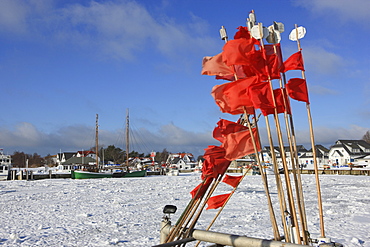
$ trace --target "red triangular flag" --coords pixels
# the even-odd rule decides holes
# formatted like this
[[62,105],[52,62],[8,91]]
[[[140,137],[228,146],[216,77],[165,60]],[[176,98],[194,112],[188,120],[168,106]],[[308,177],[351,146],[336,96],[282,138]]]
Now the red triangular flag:
[[248,39],[251,38],[250,31],[249,33],[248,27],[243,26],[239,26],[237,29],[239,30],[235,33],[234,38],[235,39],[244,38]]
[[226,174],[222,181],[223,182],[235,188],[236,187],[237,187],[243,176],[230,176]]
[[216,209],[222,207],[230,196],[231,193],[227,194],[224,194],[211,197],[207,202],[208,208],[207,206],[206,210],[212,209]]
[[232,133],[239,132],[239,131],[248,129],[247,127],[238,123],[230,121],[224,119],[220,119],[218,123],[216,124],[219,126],[215,127],[215,128],[213,132],[213,137],[217,140],[218,140],[222,143],[224,140],[224,136],[229,134]]
[[273,104],[271,88],[270,83],[266,81],[261,81],[261,82],[251,85],[248,90],[248,93],[252,101],[254,107],[257,108],[261,109],[270,108],[274,108],[274,104]]
[[249,78],[241,79],[236,81],[214,86],[211,93],[216,103],[220,108],[221,112],[228,113],[234,115],[239,114],[243,114],[245,108],[249,114],[253,114],[253,105],[247,93],[248,87],[253,84],[257,82],[258,77],[251,77]]
[[224,76],[232,74],[233,72],[230,67],[225,64],[222,60],[222,53],[221,53],[211,57],[204,57],[202,63],[202,69],[201,74],[204,75],[211,75]]
[[204,195],[212,181],[213,180],[208,178],[204,183],[201,183],[190,192],[190,194],[193,196],[191,197],[197,199]]
[[300,50],[299,52],[292,54],[284,63],[283,67],[281,68],[281,72],[285,72],[289,70],[300,70],[304,71],[304,67],[303,58]]
[[286,89],[289,96],[293,99],[304,102],[309,103],[308,91],[306,81],[305,79],[297,78],[291,78],[286,85]]
[[240,38],[238,39],[228,41],[225,45],[224,44],[222,55],[224,63],[229,66],[234,65],[245,65],[249,64],[249,60],[246,55],[249,52],[255,49],[253,45],[258,44],[258,41],[253,38],[245,39],[247,38]]
[[[225,149],[225,159],[232,161],[247,155],[250,154],[255,153],[255,152],[252,139],[249,130],[246,130],[234,133],[233,133],[226,136],[223,145],[222,145]],[[260,145],[259,140],[257,137],[257,131],[254,127],[252,130],[254,138],[257,147],[257,151],[258,153],[261,149]]]
[[231,162],[229,160],[225,159],[225,154],[226,152],[224,148],[219,146],[208,146],[210,147],[206,148],[203,157],[205,159],[204,162],[202,169],[202,178],[207,177],[216,177],[220,174],[224,174],[229,166]]
[[[281,89],[282,88],[280,88],[273,90],[274,92],[275,101],[277,108],[277,114],[284,113],[286,110],[287,114],[291,114],[291,110],[288,97],[287,96],[285,88]],[[261,111],[265,117],[266,116],[272,114],[274,114],[274,108],[261,108]],[[284,98],[283,96],[285,96],[285,100]]]

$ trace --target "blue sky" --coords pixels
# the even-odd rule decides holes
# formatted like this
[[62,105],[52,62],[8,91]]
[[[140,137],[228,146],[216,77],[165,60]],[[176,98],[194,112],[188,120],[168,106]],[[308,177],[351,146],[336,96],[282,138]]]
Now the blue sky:
[[[130,110],[130,123],[140,145],[133,142],[133,149],[140,152],[161,151],[165,148],[171,152],[191,152],[199,156],[208,145],[218,145],[211,134],[219,118],[235,120],[239,117],[221,113],[210,94],[212,86],[224,83],[211,77],[200,75],[202,58],[218,54],[222,50],[223,42],[219,37],[219,29],[223,24],[232,38],[237,27],[244,25],[250,11],[254,10],[258,21],[269,27],[273,21],[284,22],[285,28],[281,43],[284,58],[297,51],[297,44],[287,39],[295,24],[306,27],[307,34],[301,41],[310,96],[316,143],[329,147],[338,139],[360,139],[370,127],[370,51],[368,43],[370,38],[369,14],[370,4],[369,0],[253,1],[241,0],[223,1],[219,0],[107,1],[49,0],[1,0],[0,5],[0,79],[1,86],[0,145],[9,154],[17,150],[28,153],[55,154],[61,151],[73,151],[88,149],[94,145],[95,114],[99,114],[99,138],[102,145],[114,145],[124,148],[124,133],[126,109]],[[310,148],[309,136],[305,103],[293,103],[293,111],[298,143]],[[288,72],[288,78],[298,75]]]

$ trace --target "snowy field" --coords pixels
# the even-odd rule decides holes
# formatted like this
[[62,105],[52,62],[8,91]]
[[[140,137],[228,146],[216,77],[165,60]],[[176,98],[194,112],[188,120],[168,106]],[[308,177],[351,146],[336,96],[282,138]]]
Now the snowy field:
[[[163,207],[167,204],[177,205],[178,209],[171,222],[175,222],[191,198],[189,192],[200,183],[199,174],[182,174],[178,176],[151,176],[143,178],[120,178],[85,180],[59,179],[28,181],[0,181],[0,245],[7,246],[151,246],[159,243],[159,226],[161,221]],[[321,183],[326,235],[336,242],[349,246],[370,246],[370,176],[321,175]],[[247,176],[238,189],[211,230],[254,237],[271,239],[273,235],[269,221],[266,200],[260,176]],[[303,175],[306,207],[311,237],[319,237],[319,224],[314,175]],[[217,210],[208,210],[202,216],[196,229],[205,229]],[[275,187],[271,176],[270,185],[277,217],[279,214]],[[232,189],[229,185],[221,184],[214,194],[228,193]]]

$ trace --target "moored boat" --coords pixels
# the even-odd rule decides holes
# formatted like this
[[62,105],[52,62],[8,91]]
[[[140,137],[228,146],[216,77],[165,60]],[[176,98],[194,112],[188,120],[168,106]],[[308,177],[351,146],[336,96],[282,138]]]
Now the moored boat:
[[71,177],[74,179],[84,179],[101,178],[110,178],[112,177],[112,173],[94,172],[89,171],[73,170],[75,171],[71,171]]

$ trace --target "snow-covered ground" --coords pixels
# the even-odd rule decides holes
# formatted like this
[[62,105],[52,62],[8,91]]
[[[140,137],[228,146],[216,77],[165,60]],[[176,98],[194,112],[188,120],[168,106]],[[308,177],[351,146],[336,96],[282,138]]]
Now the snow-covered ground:
[[[163,207],[167,204],[177,205],[178,210],[171,220],[175,222],[191,198],[189,192],[200,183],[199,174],[182,174],[178,176],[151,176],[143,178],[120,178],[85,180],[59,179],[50,179],[31,181],[0,181],[0,245],[7,246],[107,246],[111,245],[126,246],[151,246],[159,243],[159,229]],[[370,176],[320,175],[326,235],[336,242],[349,246],[370,246]],[[260,176],[247,176],[238,189],[211,230],[254,237],[271,239],[273,236],[270,224],[265,195]],[[309,230],[312,237],[319,237],[319,224],[314,175],[302,175]],[[217,210],[207,210],[202,216],[196,229],[205,229]],[[270,181],[271,193],[277,216],[279,216],[276,193],[272,175]],[[221,184],[214,194],[221,194],[230,192],[232,188],[225,184]]]

